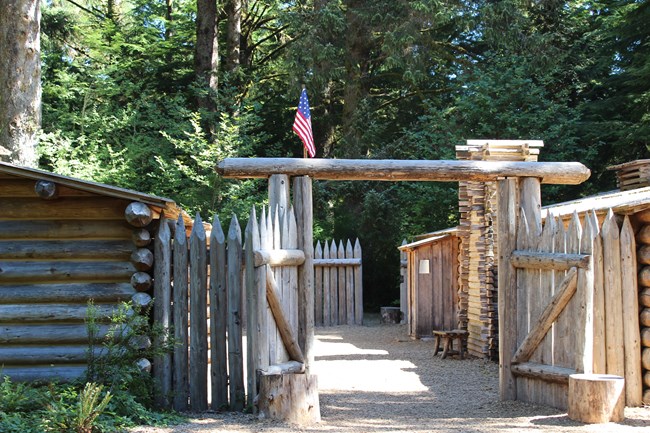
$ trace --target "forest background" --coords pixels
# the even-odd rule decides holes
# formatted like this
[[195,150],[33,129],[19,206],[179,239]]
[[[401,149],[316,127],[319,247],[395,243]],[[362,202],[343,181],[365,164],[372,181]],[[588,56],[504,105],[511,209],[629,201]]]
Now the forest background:
[[[42,127],[38,151],[40,168],[172,198],[190,213],[201,212],[204,221],[217,214],[226,222],[234,212],[244,223],[252,205],[262,206],[266,199],[266,181],[227,181],[216,176],[213,166],[224,157],[303,157],[302,145],[291,129],[302,84],[308,89],[318,158],[417,159],[455,159],[454,146],[476,138],[544,140],[540,161],[579,161],[593,170],[589,183],[574,187],[546,187],[542,194],[547,204],[616,188],[609,165],[649,157],[650,126],[650,5],[645,1],[479,0],[316,0],[294,1],[254,0],[49,0],[41,2]],[[364,252],[365,309],[386,305],[399,298],[399,243],[417,234],[454,226],[458,218],[456,185],[437,183],[325,182],[314,183],[315,239],[360,239]]]

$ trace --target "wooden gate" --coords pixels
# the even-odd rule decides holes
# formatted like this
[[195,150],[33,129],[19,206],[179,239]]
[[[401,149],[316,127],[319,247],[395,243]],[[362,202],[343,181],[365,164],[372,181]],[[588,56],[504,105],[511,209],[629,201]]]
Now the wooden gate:
[[[636,275],[634,234],[628,217],[620,230],[611,209],[601,228],[595,213],[586,213],[582,224],[576,212],[568,223],[549,215],[542,225],[539,180],[531,178],[499,181],[499,292],[501,397],[567,409],[568,379],[572,373],[608,373],[625,377],[627,404],[631,406],[639,405],[641,397],[638,338],[638,323],[629,325],[636,316]],[[624,311],[628,311],[630,318],[623,320]]]

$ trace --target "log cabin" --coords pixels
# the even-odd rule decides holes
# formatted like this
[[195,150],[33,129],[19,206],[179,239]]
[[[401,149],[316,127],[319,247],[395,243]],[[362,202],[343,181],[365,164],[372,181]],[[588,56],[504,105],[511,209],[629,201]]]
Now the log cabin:
[[0,367],[2,374],[18,381],[71,380],[82,376],[86,368],[88,333],[85,322],[89,300],[95,304],[101,322],[100,333],[107,333],[106,320],[122,301],[150,302],[153,256],[150,243],[162,216],[173,221],[181,215],[190,229],[193,222],[172,200],[125,189],[0,162]]

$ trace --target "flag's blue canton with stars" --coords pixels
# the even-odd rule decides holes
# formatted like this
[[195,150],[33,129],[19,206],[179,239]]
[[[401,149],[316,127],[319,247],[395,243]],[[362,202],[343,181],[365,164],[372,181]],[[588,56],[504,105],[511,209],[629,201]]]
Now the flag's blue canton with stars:
[[306,90],[303,88],[300,98],[293,126],[293,130],[299,137],[303,143],[308,155],[313,158],[316,154],[312,131],[310,111],[308,99]]

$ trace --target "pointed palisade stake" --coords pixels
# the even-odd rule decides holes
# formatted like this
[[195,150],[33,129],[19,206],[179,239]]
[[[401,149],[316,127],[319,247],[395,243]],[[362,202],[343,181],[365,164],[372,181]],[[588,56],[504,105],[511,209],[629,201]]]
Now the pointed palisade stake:
[[201,216],[197,213],[190,236],[190,358],[190,406],[193,411],[206,411],[208,406],[207,385],[208,370],[207,347],[207,299],[207,262],[206,235]]
[[[355,320],[355,324],[359,325],[363,325],[363,298],[362,265],[354,266],[354,290]],[[356,259],[362,260],[362,249],[358,238],[356,238],[353,250],[353,257]]]
[[230,409],[236,411],[244,410],[245,394],[243,374],[242,327],[242,289],[241,274],[242,252],[242,241],[241,230],[237,218],[233,215],[228,233],[227,257],[228,261],[228,275],[227,279],[228,295],[228,341],[230,392]]
[[[315,326],[323,326],[323,266],[319,266],[314,268],[315,276]],[[318,260],[322,259],[323,253],[322,247],[320,241],[318,241],[314,253],[314,259]]]
[[188,352],[188,248],[184,222],[181,214],[179,215],[175,229],[173,252],[174,283],[173,288],[174,311],[173,315],[174,331],[174,336],[177,343],[173,352],[174,368],[173,385],[174,389],[173,398],[173,408],[178,411],[188,411],[189,387],[188,369],[189,363]]
[[[156,258],[154,272],[154,322],[162,328],[162,335],[156,339],[156,346],[161,349],[166,345],[167,332],[169,331],[171,319],[171,313],[170,309],[171,301],[171,236],[168,225],[163,217],[160,223],[159,229],[155,238],[154,249]],[[168,352],[163,350],[161,354],[154,359],[154,376],[160,387],[156,399],[157,406],[165,408],[170,406],[171,384],[171,356]]]
[[228,407],[227,347],[226,343],[227,319],[226,247],[225,236],[218,216],[215,213],[210,236],[210,288],[209,292],[210,300],[211,354],[211,388],[212,394],[211,407],[214,411]]
[[252,409],[254,408],[254,400],[257,393],[257,374],[251,374],[259,369],[259,360],[256,353],[260,343],[258,340],[258,295],[255,276],[255,246],[259,246],[259,238],[255,208],[252,206],[247,226],[245,230],[245,272],[247,320],[247,373],[247,406]]

